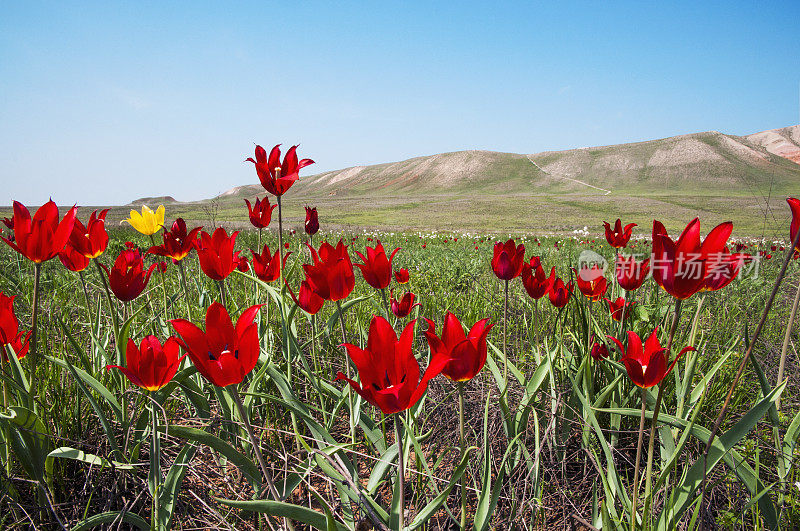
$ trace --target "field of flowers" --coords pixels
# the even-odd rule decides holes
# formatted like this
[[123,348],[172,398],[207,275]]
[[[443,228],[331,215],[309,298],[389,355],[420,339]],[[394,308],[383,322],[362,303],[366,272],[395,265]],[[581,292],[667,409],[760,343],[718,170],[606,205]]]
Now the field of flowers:
[[311,160],[258,147],[252,162],[267,195],[245,205],[254,230],[230,233],[224,227],[193,227],[156,205],[133,212],[121,227],[105,226],[106,211],[88,213],[47,203],[32,214],[19,202],[5,222],[0,253],[0,325],[2,396],[0,415],[0,524],[3,528],[280,529],[780,529],[800,526],[798,332],[792,329],[800,296],[800,200],[788,198],[783,242],[738,238],[731,222],[701,229],[699,219],[669,230],[655,219],[651,228],[586,219],[587,229],[568,237],[515,235],[511,238],[461,233],[326,232],[323,213],[308,207],[303,231],[283,227],[281,200]]

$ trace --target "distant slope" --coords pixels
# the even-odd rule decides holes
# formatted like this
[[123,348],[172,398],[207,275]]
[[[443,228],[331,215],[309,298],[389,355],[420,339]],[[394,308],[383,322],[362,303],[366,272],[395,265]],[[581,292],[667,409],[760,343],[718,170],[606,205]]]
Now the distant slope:
[[761,146],[771,153],[788,159],[800,165],[800,125],[790,127],[761,132],[745,137],[748,142]]
[[[612,193],[654,195],[690,194],[709,195],[760,195],[766,193],[788,193],[800,189],[800,125],[741,137],[711,131],[636,143],[537,153],[531,155],[485,151],[464,151],[425,156],[398,162],[355,167],[304,177],[293,187],[293,194],[309,198],[325,196],[352,197],[375,197],[401,195],[424,196],[430,194],[459,195],[477,193],[492,195],[525,194]],[[250,197],[264,192],[258,184],[233,188],[221,195],[220,199]]]

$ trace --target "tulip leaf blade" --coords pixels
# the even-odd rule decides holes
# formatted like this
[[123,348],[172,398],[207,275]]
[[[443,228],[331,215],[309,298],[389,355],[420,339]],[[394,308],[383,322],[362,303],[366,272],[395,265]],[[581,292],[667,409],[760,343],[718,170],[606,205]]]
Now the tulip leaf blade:
[[247,478],[250,483],[256,487],[260,487],[261,483],[261,476],[259,470],[252,460],[225,441],[201,429],[184,426],[173,425],[169,425],[168,430],[169,434],[175,436],[205,445],[220,453],[237,466]]
[[[285,502],[264,499],[260,500],[233,500],[214,497],[214,500],[224,505],[248,511],[256,512],[286,518],[312,526],[317,529],[329,529],[329,519],[327,515],[312,509]],[[347,527],[335,521],[335,529],[338,531],[347,531]]]
[[183,446],[169,470],[159,492],[158,498],[159,508],[158,515],[160,520],[159,524],[162,529],[171,529],[171,522],[175,505],[179,491],[189,465],[197,449],[197,445],[190,443]]
[[408,530],[413,530],[424,525],[428,520],[440,507],[446,500],[452,490],[458,483],[465,472],[469,464],[469,458],[472,452],[479,449],[473,446],[467,448],[449,481],[447,486],[429,503],[418,512],[414,519],[407,527]]
[[150,524],[138,514],[126,511],[109,511],[91,516],[81,521],[72,528],[72,531],[86,531],[97,528],[105,524],[111,524],[117,522],[124,522],[144,531],[149,531],[151,528]]

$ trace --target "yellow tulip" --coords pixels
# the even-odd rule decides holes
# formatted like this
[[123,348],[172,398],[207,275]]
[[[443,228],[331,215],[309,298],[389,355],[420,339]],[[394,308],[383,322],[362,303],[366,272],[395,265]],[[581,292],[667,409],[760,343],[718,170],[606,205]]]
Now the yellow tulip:
[[165,208],[161,204],[155,212],[143,204],[141,214],[135,210],[131,210],[130,214],[130,218],[123,220],[130,224],[137,231],[145,235],[152,235],[158,232],[162,227],[164,223],[165,213]]

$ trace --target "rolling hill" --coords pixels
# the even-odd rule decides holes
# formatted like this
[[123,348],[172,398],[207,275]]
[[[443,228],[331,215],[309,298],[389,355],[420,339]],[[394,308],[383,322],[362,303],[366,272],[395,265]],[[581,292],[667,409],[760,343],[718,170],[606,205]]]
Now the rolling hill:
[[[470,150],[418,157],[398,162],[354,167],[302,177],[283,198],[285,225],[302,231],[303,205],[317,206],[323,230],[378,228],[385,230],[435,230],[513,233],[566,233],[588,226],[599,234],[602,221],[621,218],[647,228],[655,217],[672,230],[680,230],[691,217],[700,216],[704,231],[725,220],[735,221],[735,234],[784,239],[789,216],[784,198],[800,194],[800,125],[737,137],[713,131],[635,143],[525,154]],[[169,197],[137,199],[131,205],[166,203],[168,220],[180,216],[209,226],[221,222],[242,228],[249,226],[244,200],[267,195],[253,174],[253,183],[236,187],[216,197],[198,202],[178,202]],[[109,220],[126,218],[131,206],[113,208]]]
[[[512,232],[567,232],[621,217],[647,227],[654,217],[676,227],[698,215],[706,226],[733,219],[740,234],[782,237],[788,214],[784,197],[800,193],[800,125],[737,137],[713,131],[635,143],[526,154],[471,150],[418,157],[403,161],[367,166],[358,166],[303,177],[284,197],[285,220],[297,227],[303,220],[303,204],[319,206],[321,222],[330,229],[371,227],[395,230],[466,230]],[[243,200],[266,195],[259,183],[239,186],[205,202],[172,204],[171,211],[190,217],[206,218],[212,203],[219,219],[246,222],[246,209],[242,208]]]

